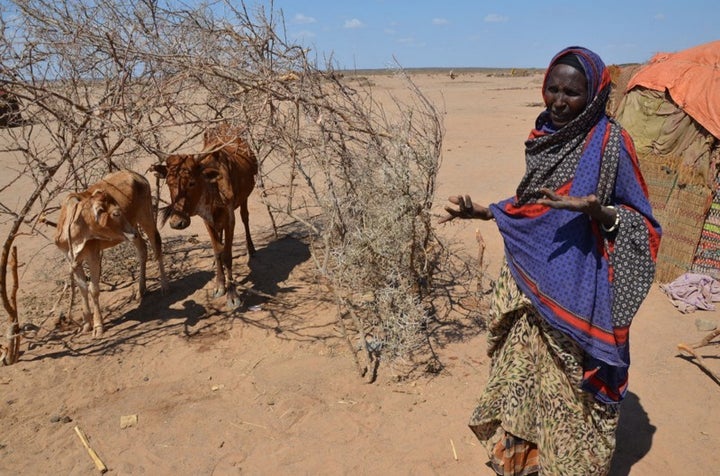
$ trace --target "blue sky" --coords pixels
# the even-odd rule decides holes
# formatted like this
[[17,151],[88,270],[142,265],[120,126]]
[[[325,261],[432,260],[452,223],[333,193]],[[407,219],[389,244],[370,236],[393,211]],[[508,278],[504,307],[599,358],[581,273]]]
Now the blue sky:
[[[548,0],[534,1],[517,0],[274,0],[274,10],[282,10],[289,40],[310,47],[322,66],[330,53],[340,69],[371,69],[392,66],[394,56],[404,68],[432,67],[544,67],[553,55],[565,46],[578,45],[588,47],[600,55],[607,64],[640,63],[649,60],[656,53],[677,51],[703,43],[720,39],[720,1],[716,0],[582,0],[570,1]],[[269,0],[245,0],[248,6],[255,4],[269,6]]]

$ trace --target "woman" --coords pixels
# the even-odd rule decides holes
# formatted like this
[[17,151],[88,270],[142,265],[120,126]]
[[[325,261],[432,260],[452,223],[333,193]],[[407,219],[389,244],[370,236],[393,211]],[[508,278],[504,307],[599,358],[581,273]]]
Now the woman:
[[451,197],[443,222],[458,218],[494,219],[504,240],[505,260],[494,288],[488,339],[491,368],[489,381],[470,420],[470,427],[488,449],[492,466],[498,474],[600,475],[608,473],[615,443],[619,403],[626,394],[629,359],[628,331],[631,321],[652,284],[661,230],[652,213],[631,137],[604,114],[611,87],[609,72],[598,55],[582,47],[568,47],[557,54],[548,66],[543,85],[544,111],[539,115],[526,143],[526,171],[513,197],[486,207],[473,203],[468,195]]

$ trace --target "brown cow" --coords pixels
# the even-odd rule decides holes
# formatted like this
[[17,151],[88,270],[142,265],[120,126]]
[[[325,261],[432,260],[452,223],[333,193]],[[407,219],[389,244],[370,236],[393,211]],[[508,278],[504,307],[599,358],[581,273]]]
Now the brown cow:
[[[81,291],[84,311],[83,332],[89,331],[92,325],[93,337],[101,337],[104,331],[101,311],[99,305],[99,283],[101,271],[101,252],[126,240],[133,240],[140,265],[139,288],[141,297],[146,291],[146,273],[147,247],[136,226],[140,227],[151,242],[158,263],[162,290],[166,290],[168,286],[164,270],[160,236],[155,223],[150,186],[146,178],[132,171],[124,170],[109,174],[83,192],[69,194],[63,203],[55,234],[55,243],[69,260],[72,274]],[[88,264],[90,276],[89,288],[92,304],[92,310],[88,297],[88,286],[83,269],[84,261]]]
[[205,132],[203,150],[197,154],[169,155],[163,163],[153,165],[152,170],[160,177],[166,179],[171,202],[163,211],[163,223],[168,220],[172,229],[184,229],[189,226],[191,217],[197,215],[202,218],[209,234],[214,253],[216,272],[216,298],[227,293],[227,306],[232,309],[239,307],[240,302],[235,289],[232,272],[232,249],[235,227],[235,209],[240,208],[240,214],[244,227],[248,255],[252,256],[255,252],[249,228],[248,198],[255,185],[255,177],[258,171],[257,159],[246,142],[237,133],[226,126]]

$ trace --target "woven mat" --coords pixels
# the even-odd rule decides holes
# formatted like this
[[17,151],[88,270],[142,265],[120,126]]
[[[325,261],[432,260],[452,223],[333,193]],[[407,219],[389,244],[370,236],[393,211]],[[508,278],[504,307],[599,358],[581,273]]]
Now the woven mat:
[[[656,281],[663,283],[671,282],[679,276],[691,270],[696,259],[695,255],[703,232],[707,214],[712,202],[712,191],[703,185],[684,185],[679,182],[677,169],[672,166],[673,159],[651,156],[640,157],[640,166],[647,185],[654,216],[662,226],[663,234],[659,251],[656,270]],[[698,262],[698,266],[707,265],[708,261]]]
[[693,272],[710,276],[716,279],[720,279],[720,193],[716,193],[713,199],[710,209],[707,214],[703,227],[699,244],[697,248],[691,270]]

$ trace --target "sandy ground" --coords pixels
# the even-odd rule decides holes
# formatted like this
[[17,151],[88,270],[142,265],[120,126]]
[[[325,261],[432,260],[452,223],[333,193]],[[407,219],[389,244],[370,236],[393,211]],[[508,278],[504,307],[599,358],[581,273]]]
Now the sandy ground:
[[[97,471],[73,428],[80,427],[112,475],[224,475],[228,474],[307,475],[490,475],[486,455],[466,425],[489,371],[484,334],[478,328],[437,350],[446,367],[442,373],[402,382],[382,373],[374,385],[360,379],[335,326],[335,309],[313,282],[308,248],[290,232],[278,239],[271,234],[266,212],[256,200],[250,206],[257,256],[248,266],[241,233],[236,242],[236,276],[247,286],[278,297],[274,303],[252,295],[241,313],[223,313],[223,301],[211,298],[212,265],[206,235],[199,220],[182,236],[168,229],[161,230],[167,248],[172,290],[161,295],[154,263],[149,263],[150,295],[140,305],[130,300],[136,286],[126,278],[104,285],[101,297],[107,316],[107,331],[104,340],[69,334],[35,343],[25,342],[19,363],[0,369],[0,475],[87,475]],[[631,335],[633,361],[629,398],[623,403],[613,475],[717,475],[715,458],[720,444],[719,386],[691,360],[680,356],[675,346],[680,342],[698,342],[706,333],[696,330],[696,318],[720,322],[718,311],[680,314],[656,285],[637,315]],[[446,131],[436,204],[438,217],[448,195],[469,192],[475,201],[485,203],[511,196],[524,169],[523,142],[539,110],[541,76],[501,77],[478,73],[462,73],[452,81],[448,74],[417,73],[414,81],[442,109]],[[59,254],[44,238],[35,243],[23,242],[19,250],[23,268],[20,298],[22,315],[45,316],[59,289],[51,271],[62,265]],[[476,256],[475,230],[480,230],[487,243],[485,258],[489,280],[497,273],[502,247],[492,223],[466,222],[441,225],[441,234]],[[720,373],[718,347],[703,349],[707,363]],[[377,87],[400,93],[391,77],[372,76]],[[121,418],[136,415],[136,423],[123,429]]]

